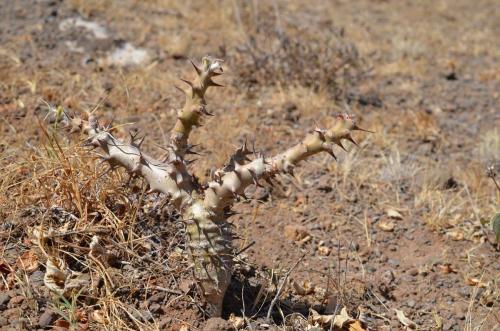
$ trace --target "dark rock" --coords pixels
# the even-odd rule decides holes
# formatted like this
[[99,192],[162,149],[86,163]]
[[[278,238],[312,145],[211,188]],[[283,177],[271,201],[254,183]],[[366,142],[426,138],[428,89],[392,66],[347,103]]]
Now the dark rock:
[[156,314],[161,314],[163,312],[160,304],[156,303],[153,303],[149,308],[149,311],[150,309],[151,313]]
[[367,106],[369,105],[378,108],[382,107],[383,104],[382,101],[378,95],[372,94],[368,94],[366,95],[360,95],[358,99],[358,103],[362,106]]
[[9,294],[5,293],[0,293],[0,309],[4,309],[8,306],[7,305],[11,299],[11,296]]
[[443,184],[442,187],[444,190],[448,190],[457,188],[459,185],[459,184],[453,177],[449,177]]
[[458,77],[455,71],[449,73],[445,76],[446,80],[453,81],[458,80]]
[[57,319],[58,315],[54,312],[51,310],[46,310],[39,318],[38,325],[43,328],[50,327],[55,320]]
[[29,277],[31,285],[35,287],[40,286],[44,284],[43,280],[44,276],[44,272],[40,270],[39,270],[37,271],[36,271]]

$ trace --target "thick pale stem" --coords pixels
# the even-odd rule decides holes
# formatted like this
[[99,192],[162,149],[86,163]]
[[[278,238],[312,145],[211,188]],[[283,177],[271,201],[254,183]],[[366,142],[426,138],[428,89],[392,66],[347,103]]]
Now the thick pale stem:
[[207,312],[212,316],[220,316],[222,312],[222,305],[225,293],[231,279],[233,262],[232,247],[232,236],[230,226],[223,215],[219,213],[214,213],[205,207],[202,199],[194,201],[191,205],[183,214],[183,218],[186,224],[188,239],[187,244],[190,250],[192,260],[194,269],[194,275],[205,299],[207,304]]
[[245,188],[252,184],[256,184],[261,179],[269,180],[279,173],[285,173],[292,174],[295,167],[299,162],[311,156],[321,152],[327,152],[335,158],[333,151],[334,144],[344,148],[341,140],[348,140],[356,144],[351,135],[352,130],[359,130],[366,131],[358,127],[350,116],[344,115],[337,117],[335,124],[328,130],[317,129],[306,137],[302,142],[284,152],[277,155],[270,159],[266,159],[262,156],[245,165],[235,164],[234,169],[225,172],[217,179],[209,183],[209,187],[205,192],[204,204],[210,210],[217,212],[222,210],[233,203],[235,196],[243,195]]
[[208,57],[204,57],[201,68],[192,62],[197,74],[197,76],[193,82],[185,80],[183,80],[188,86],[187,90],[183,90],[186,96],[184,107],[178,114],[178,118],[174,127],[171,133],[171,144],[175,152],[179,157],[183,157],[188,148],[188,139],[193,127],[200,126],[202,115],[211,115],[206,109],[205,94],[209,86],[221,86],[213,81],[212,78],[222,74],[221,60]]
[[165,162],[157,160],[142,152],[140,148],[142,141],[132,135],[130,144],[123,142],[116,138],[106,130],[99,127],[96,119],[90,116],[88,122],[78,118],[71,119],[67,116],[61,120],[71,126],[71,131],[83,131],[87,136],[87,145],[100,148],[102,152],[100,155],[103,161],[107,162],[112,169],[119,167],[125,168],[130,175],[144,178],[149,185],[150,189],[149,192],[159,192],[164,193],[169,197],[172,204],[178,208],[185,206],[191,202],[194,189],[192,178],[187,171],[185,163],[181,160],[169,157]]

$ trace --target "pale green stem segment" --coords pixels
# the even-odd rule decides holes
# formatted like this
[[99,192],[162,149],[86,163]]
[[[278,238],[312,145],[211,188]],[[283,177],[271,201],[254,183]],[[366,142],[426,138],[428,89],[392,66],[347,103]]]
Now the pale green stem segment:
[[210,86],[222,86],[212,80],[212,78],[221,75],[223,71],[221,64],[222,60],[216,59],[209,57],[203,57],[202,68],[191,62],[196,71],[197,75],[194,81],[190,81],[182,79],[189,87],[185,90],[181,90],[185,93],[186,99],[183,109],[178,113],[178,117],[175,125],[171,133],[171,144],[175,152],[179,157],[183,157],[188,148],[188,138],[193,128],[201,125],[202,115],[211,115],[206,109],[205,93]]

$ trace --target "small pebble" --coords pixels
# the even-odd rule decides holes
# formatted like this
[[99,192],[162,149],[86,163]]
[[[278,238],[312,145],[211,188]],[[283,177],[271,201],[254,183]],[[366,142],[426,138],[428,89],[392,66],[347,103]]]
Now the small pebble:
[[54,312],[51,310],[47,310],[40,316],[39,320],[38,325],[43,328],[45,328],[51,326],[53,322],[57,319],[58,315]]
[[387,261],[391,266],[396,268],[399,267],[400,263],[399,260],[395,259],[388,259],[388,261]]
[[2,309],[6,308],[7,305],[11,299],[11,296],[5,293],[0,293],[0,309]]
[[162,309],[160,304],[156,303],[153,303],[149,308],[152,313],[155,314],[160,314],[162,313]]
[[25,300],[25,297],[20,295],[16,296],[15,296],[10,299],[9,304],[10,306],[14,306],[19,305]]

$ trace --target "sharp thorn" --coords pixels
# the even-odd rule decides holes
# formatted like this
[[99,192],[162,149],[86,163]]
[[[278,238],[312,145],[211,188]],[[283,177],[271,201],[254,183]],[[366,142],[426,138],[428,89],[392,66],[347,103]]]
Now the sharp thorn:
[[199,76],[202,72],[201,68],[199,68],[190,58],[189,60],[190,62],[196,71]]
[[190,86],[193,87],[193,83],[188,80],[181,78],[179,79],[184,82]]
[[349,134],[346,138],[345,136],[345,139],[351,142],[356,146],[359,147],[359,146]]
[[341,141],[340,140],[335,142],[335,143],[345,151],[347,152],[347,150],[343,145]]
[[326,151],[326,152],[332,156],[335,160],[336,161],[338,161],[337,158],[331,149],[328,148],[324,150]]
[[221,87],[225,87],[222,85],[217,83],[210,79],[209,81],[208,79],[208,86]]
[[359,127],[356,125],[354,125],[352,129],[353,130],[363,131],[366,132],[370,133],[374,133],[374,131],[367,130]]
[[201,156],[201,154],[197,152],[187,149],[185,152],[185,154],[192,155],[196,155]]
[[181,92],[184,93],[186,93],[186,91],[178,86],[174,85],[174,89],[175,88]]
[[140,156],[140,163],[144,165],[150,169],[151,169],[149,162],[144,158],[142,154]]

